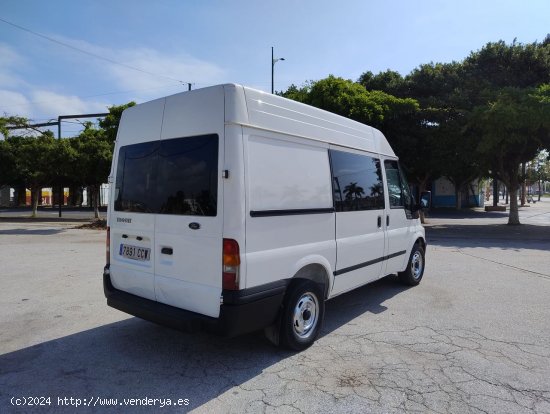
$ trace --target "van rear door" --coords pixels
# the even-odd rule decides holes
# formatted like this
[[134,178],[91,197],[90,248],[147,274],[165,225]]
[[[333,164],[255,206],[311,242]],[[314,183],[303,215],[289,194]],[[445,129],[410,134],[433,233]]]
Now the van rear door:
[[154,227],[155,217],[153,211],[155,183],[154,173],[163,117],[165,99],[159,99],[127,109],[123,114],[118,131],[116,148],[112,172],[114,180],[111,190],[111,200],[109,221],[110,229],[110,267],[111,281],[115,288],[152,300],[156,300],[154,284]]
[[222,171],[224,159],[224,101],[223,88],[213,88],[209,91],[203,90],[198,94],[191,92],[168,97],[166,101],[156,177],[158,212],[155,219],[155,292],[157,301],[212,317],[218,317],[222,287],[223,187]]

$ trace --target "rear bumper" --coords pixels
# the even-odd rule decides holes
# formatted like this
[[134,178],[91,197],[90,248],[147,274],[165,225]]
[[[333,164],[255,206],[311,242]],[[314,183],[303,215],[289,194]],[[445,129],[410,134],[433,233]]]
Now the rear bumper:
[[224,303],[220,305],[220,318],[214,318],[147,299],[116,289],[111,282],[109,268],[105,267],[103,275],[104,292],[107,299],[107,304],[114,308],[149,321],[187,332],[193,332],[204,330],[230,337],[258,330],[270,325],[275,321],[281,305],[286,287],[286,280],[260,288],[255,288],[232,292],[223,291]]

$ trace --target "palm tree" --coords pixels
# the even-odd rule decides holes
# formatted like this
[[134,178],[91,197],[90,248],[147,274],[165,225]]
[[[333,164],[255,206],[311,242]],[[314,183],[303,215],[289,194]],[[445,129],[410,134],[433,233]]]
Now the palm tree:
[[344,192],[346,200],[350,202],[357,207],[358,202],[362,197],[365,193],[364,194],[364,189],[360,186],[357,185],[357,182],[352,182],[349,184],[344,188]]

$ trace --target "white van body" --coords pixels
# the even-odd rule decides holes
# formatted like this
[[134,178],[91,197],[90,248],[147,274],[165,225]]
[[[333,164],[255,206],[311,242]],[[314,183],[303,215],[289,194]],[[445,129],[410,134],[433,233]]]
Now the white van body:
[[425,236],[392,149],[381,131],[349,119],[281,97],[233,84],[227,84],[177,94],[128,108],[122,115],[116,142],[110,179],[108,262],[104,274],[104,286],[109,305],[140,317],[184,329],[205,326],[232,335],[264,328],[277,322],[293,282],[298,279],[310,280],[322,288],[323,301],[388,275],[406,271],[410,263],[413,246],[425,247]]

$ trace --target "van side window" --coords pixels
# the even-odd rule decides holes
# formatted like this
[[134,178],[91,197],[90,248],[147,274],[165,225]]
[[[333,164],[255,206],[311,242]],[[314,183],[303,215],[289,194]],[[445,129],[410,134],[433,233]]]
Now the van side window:
[[384,163],[387,179],[390,208],[402,208],[411,209],[412,203],[413,205],[412,197],[408,183],[404,174],[399,166],[397,161],[386,160]]
[[218,135],[207,135],[148,142],[120,147],[116,180],[114,210],[119,211],[164,214],[211,216],[217,215],[218,158]]
[[338,212],[384,209],[384,189],[381,169],[380,160],[370,156],[356,154],[333,150],[330,150],[331,161],[333,176],[333,185],[335,208]]

